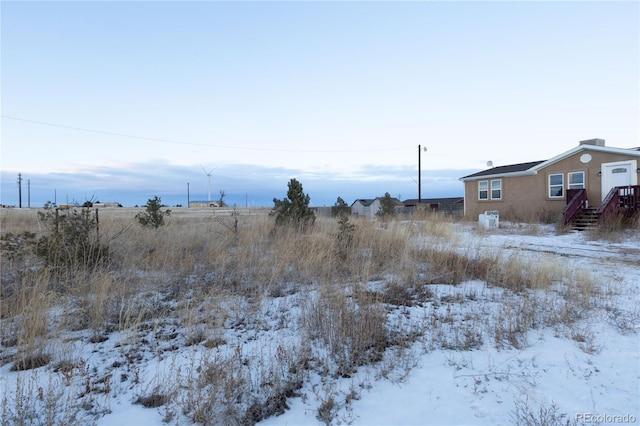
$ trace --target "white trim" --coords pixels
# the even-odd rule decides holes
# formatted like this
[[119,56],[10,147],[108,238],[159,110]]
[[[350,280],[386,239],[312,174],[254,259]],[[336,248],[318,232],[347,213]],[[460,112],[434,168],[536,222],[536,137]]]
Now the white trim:
[[463,216],[466,216],[467,214],[467,198],[466,189],[466,185],[463,185]]
[[[490,200],[490,181],[485,179],[481,180],[480,179],[477,183],[478,189],[477,194],[478,192],[478,198],[477,196],[478,201],[486,201]],[[487,195],[486,198],[481,198],[480,195],[481,190],[480,188],[480,184],[484,182],[486,183],[486,190],[482,191],[486,191]]]
[[[490,199],[493,200],[501,200],[503,199],[502,194],[503,194],[502,183],[502,178],[498,179],[492,179],[489,184]],[[493,195],[493,190],[494,192],[493,185],[492,187],[493,182],[499,182],[499,187],[498,191],[500,192],[500,197],[494,198]]]
[[577,153],[583,151],[592,151],[606,153],[617,154],[640,157],[640,151],[627,148],[622,148],[604,147],[592,145],[580,145],[568,151],[543,162],[529,169],[531,171],[537,171],[553,164]]
[[464,182],[468,181],[481,180],[487,180],[500,178],[507,177],[512,177],[532,175],[536,175],[538,171],[530,171],[533,169],[528,169],[528,170],[516,172],[507,173],[503,173],[488,175],[476,176],[478,177],[460,178],[459,180]]
[[[564,198],[566,196],[565,181],[565,174],[562,172],[558,172],[552,173],[547,174],[547,198],[556,200]],[[563,178],[561,184],[557,184],[553,185],[551,183],[551,176],[559,176]],[[557,187],[561,186],[561,195],[551,195],[551,190],[552,186]]]
[[617,154],[640,158],[640,152],[634,148],[625,148],[605,147],[593,145],[579,145],[567,151],[528,169],[523,171],[507,173],[499,173],[488,175],[477,176],[473,177],[462,178],[458,179],[463,182],[469,181],[489,179],[500,177],[514,177],[521,176],[536,175],[538,171],[564,159],[582,151],[591,151],[605,153]]
[[[566,188],[567,190],[572,189],[586,189],[586,172],[583,170],[580,170],[576,171],[571,171],[567,172],[567,181]],[[582,176],[582,184],[581,188],[571,188],[572,183],[571,182],[571,176],[573,175],[577,175],[579,174],[583,175]]]
[[638,175],[637,171],[638,165],[638,161],[634,159],[629,159],[631,160],[627,160],[605,163],[601,163],[601,199],[604,200],[608,193],[611,188],[608,175],[606,172],[608,167],[625,166],[629,166],[630,168],[629,177],[630,175],[630,185],[638,185]]

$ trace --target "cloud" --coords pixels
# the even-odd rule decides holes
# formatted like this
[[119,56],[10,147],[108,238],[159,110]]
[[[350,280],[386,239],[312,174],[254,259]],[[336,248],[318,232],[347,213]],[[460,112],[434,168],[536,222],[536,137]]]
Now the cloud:
[[[165,161],[155,161],[140,163],[122,163],[96,167],[73,167],[67,170],[48,173],[22,173],[22,206],[40,207],[47,201],[81,203],[89,199],[101,201],[117,201],[126,206],[141,205],[157,194],[168,205],[186,205],[188,200],[206,200],[209,196],[209,180],[201,165],[173,165]],[[280,167],[264,167],[244,164],[220,165],[211,174],[211,200],[218,200],[221,189],[226,193],[225,202],[241,206],[273,206],[273,198],[286,198],[287,184],[294,177],[303,184],[304,191],[311,196],[311,205],[333,205],[338,196],[350,203],[359,198],[370,198],[383,195],[387,192],[400,199],[417,198],[417,171],[411,167],[370,165],[348,171],[310,170]],[[458,178],[478,170],[422,170],[422,197],[462,196],[462,186]],[[2,183],[1,202],[7,205],[18,205],[18,172],[2,171],[1,175]]]

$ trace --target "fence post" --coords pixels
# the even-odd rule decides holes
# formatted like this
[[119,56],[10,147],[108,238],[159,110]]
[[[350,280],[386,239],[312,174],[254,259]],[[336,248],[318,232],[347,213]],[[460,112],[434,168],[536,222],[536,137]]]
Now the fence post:
[[98,208],[95,209],[96,228],[97,242],[99,246],[100,243],[99,224],[99,219]]

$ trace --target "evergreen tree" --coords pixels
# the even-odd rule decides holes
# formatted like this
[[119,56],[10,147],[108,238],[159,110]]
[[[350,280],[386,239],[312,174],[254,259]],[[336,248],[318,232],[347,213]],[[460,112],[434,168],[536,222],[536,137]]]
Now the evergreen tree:
[[332,208],[332,214],[338,217],[338,231],[336,241],[336,254],[341,261],[346,261],[349,255],[353,252],[353,248],[352,244],[355,231],[355,225],[350,222],[349,219],[351,211],[349,206],[338,196],[336,203]]
[[376,214],[378,217],[385,218],[390,217],[395,215],[395,209],[396,205],[390,194],[387,191],[384,196],[380,201],[380,207]]
[[331,212],[332,216],[337,216],[339,217],[344,215],[348,215],[351,213],[351,209],[341,197],[338,197],[335,204],[332,207]]
[[280,200],[276,198],[273,199],[274,207],[270,214],[275,217],[275,221],[277,225],[286,225],[288,224],[296,226],[304,227],[315,224],[315,213],[309,207],[310,197],[303,192],[302,184],[293,177],[288,184],[287,198]]
[[145,207],[145,212],[136,213],[135,219],[144,227],[151,227],[156,229],[164,225],[164,216],[170,216],[170,210],[161,211],[162,206],[160,197],[156,196],[152,199],[149,199],[144,207]]

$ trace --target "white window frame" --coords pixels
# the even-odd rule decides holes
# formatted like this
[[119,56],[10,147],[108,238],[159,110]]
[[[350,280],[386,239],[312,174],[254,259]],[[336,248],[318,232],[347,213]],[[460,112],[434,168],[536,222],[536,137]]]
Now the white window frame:
[[[489,181],[487,180],[480,180],[482,181],[478,181],[478,200],[483,201],[489,200]],[[485,196],[483,197],[482,195],[484,192]]]
[[[567,182],[568,180],[568,189],[584,189],[586,188],[585,179],[585,172],[583,171],[580,171],[576,172],[569,172]],[[573,184],[572,179],[574,176],[578,176],[580,175],[582,176],[582,180],[578,183],[574,183]]]
[[[565,181],[564,173],[554,173],[548,175],[548,197],[552,199],[556,199],[565,198],[564,180]],[[552,184],[552,177],[556,176],[560,176],[561,180],[560,184]],[[560,195],[552,195],[552,188],[560,188]]]
[[[490,181],[490,196],[492,200],[501,200],[502,198],[502,179],[495,179]],[[494,191],[498,191],[498,196],[494,196]],[[496,184],[495,187],[494,189],[494,184]]]

